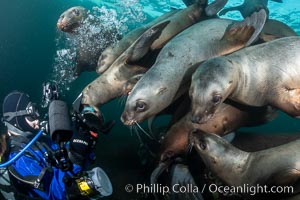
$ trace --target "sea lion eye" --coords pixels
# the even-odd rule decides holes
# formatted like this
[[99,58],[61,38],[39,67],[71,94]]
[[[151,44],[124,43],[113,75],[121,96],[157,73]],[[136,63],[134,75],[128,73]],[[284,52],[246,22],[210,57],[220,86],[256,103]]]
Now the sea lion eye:
[[136,104],[136,108],[135,106],[136,110],[136,111],[140,112],[145,110],[146,106],[146,104],[145,103],[141,101],[137,101]]
[[212,99],[212,103],[214,103],[216,105],[220,103],[222,98],[221,95],[214,95]]
[[79,17],[80,13],[78,9],[74,9],[73,12],[77,17],[78,15]]
[[205,142],[204,141],[200,141],[199,145],[202,150],[206,150],[207,146]]

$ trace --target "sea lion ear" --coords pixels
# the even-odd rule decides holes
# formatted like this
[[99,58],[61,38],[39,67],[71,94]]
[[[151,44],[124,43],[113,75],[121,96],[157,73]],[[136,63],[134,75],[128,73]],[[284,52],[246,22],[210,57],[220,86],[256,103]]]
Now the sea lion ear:
[[167,91],[167,88],[166,87],[162,87],[158,90],[157,94],[160,95],[161,95]]

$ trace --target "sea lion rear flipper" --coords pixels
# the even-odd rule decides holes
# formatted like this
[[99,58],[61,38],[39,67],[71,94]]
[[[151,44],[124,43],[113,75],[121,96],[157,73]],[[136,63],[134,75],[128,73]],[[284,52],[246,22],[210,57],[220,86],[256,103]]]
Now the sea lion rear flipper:
[[249,45],[255,40],[256,40],[258,36],[263,28],[267,17],[266,11],[262,9],[258,12],[253,13],[250,17],[248,17],[242,21],[240,22],[235,23],[228,26],[221,40],[224,40],[224,43],[227,44],[236,50]]
[[205,12],[207,16],[213,16],[217,14],[225,5],[228,1],[229,0],[216,0],[210,4],[205,8]]
[[170,22],[171,21],[165,21],[161,23],[152,27],[142,34],[131,46],[128,50],[129,52],[130,50],[130,57],[127,58],[128,63],[129,62],[133,62],[137,61],[143,57],[149,50],[153,42],[161,35],[162,31]]

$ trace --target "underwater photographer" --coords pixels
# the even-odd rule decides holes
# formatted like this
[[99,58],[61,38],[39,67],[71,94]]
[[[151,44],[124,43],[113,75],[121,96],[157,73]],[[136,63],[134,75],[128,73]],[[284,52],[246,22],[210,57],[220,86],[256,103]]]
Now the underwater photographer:
[[[39,114],[34,103],[31,102],[29,95],[18,91],[13,91],[6,96],[3,102],[3,121],[7,128],[7,133],[2,137],[1,144],[1,153],[5,152],[0,165],[1,172],[0,185],[0,197],[7,199],[96,199],[112,194],[112,185],[107,175],[101,168],[97,167],[89,169],[90,164],[95,160],[95,155],[93,151],[97,142],[98,134],[94,128],[89,126],[82,114],[75,111],[72,114],[72,124],[70,118],[70,114],[66,103],[55,98],[50,101],[47,121],[39,122]],[[4,190],[10,187],[10,190]],[[3,149],[6,145],[7,149]],[[5,189],[3,185],[7,186]]]

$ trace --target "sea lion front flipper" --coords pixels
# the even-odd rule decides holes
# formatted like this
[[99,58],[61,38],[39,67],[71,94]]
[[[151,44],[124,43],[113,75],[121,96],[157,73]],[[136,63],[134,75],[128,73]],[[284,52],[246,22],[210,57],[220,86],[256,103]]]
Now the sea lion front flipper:
[[205,12],[207,16],[213,16],[217,14],[225,5],[228,1],[229,0],[216,0],[210,4],[205,8]]
[[257,38],[264,26],[267,16],[265,10],[261,10],[258,12],[256,12],[242,21],[234,23],[228,26],[221,40],[224,40],[220,43],[227,44],[226,47],[225,51],[228,51],[230,48],[230,52],[224,52],[224,54],[230,53],[243,47],[250,45]]
[[127,58],[127,62],[134,62],[140,60],[149,50],[153,42],[161,35],[162,31],[170,22],[171,21],[165,21],[161,23],[152,27],[142,34],[131,46],[127,51],[131,52],[127,55],[131,55]]

